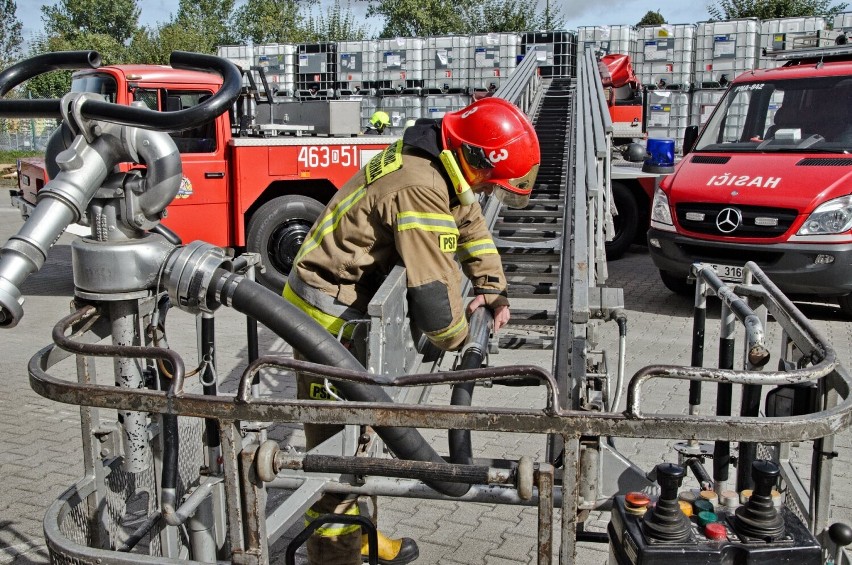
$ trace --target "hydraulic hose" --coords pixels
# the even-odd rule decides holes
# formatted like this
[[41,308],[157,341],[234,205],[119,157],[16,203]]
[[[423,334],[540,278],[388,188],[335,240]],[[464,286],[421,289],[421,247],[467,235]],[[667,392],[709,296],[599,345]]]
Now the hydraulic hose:
[[[472,315],[469,323],[470,331],[466,344],[462,350],[462,357],[458,369],[460,370],[480,368],[485,357],[487,344],[493,317],[490,311],[484,307],[479,307]],[[450,463],[472,465],[473,461],[471,434],[470,430],[458,430],[450,429],[448,433]],[[475,381],[454,384],[451,399],[451,406],[471,406]]]
[[[233,274],[223,269],[218,269],[214,277],[219,283],[211,286],[211,291],[218,294],[215,300],[259,321],[301,353],[307,360],[316,363],[354,370],[364,371],[364,367],[352,356],[350,352],[327,331],[301,310],[270,290],[240,275]],[[443,459],[415,429],[376,426],[375,430],[392,452],[400,459],[444,463]],[[381,387],[336,380],[335,385],[348,400],[377,403],[392,403],[391,399]],[[469,489],[469,485],[439,481],[429,481],[428,485],[435,490],[448,496],[463,496]]]

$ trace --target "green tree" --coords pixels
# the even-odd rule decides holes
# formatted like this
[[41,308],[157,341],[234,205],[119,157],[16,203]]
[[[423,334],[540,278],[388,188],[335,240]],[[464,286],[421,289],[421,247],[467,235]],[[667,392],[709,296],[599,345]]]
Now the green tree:
[[467,4],[464,18],[468,25],[460,31],[466,33],[513,32],[564,29],[564,20],[559,6],[551,6],[551,2],[547,2],[543,11],[530,11],[529,3],[518,0],[484,0],[479,2]]
[[663,24],[667,23],[665,19],[659,11],[651,11],[649,10],[642,18],[637,24],[637,26],[654,26]]
[[78,36],[97,34],[109,36],[123,44],[131,38],[137,29],[140,11],[135,0],[61,0],[55,5],[42,6],[42,20],[49,36],[61,36],[72,40]]
[[233,24],[235,0],[180,0],[177,14],[173,22],[188,34],[197,36],[197,38],[205,38],[199,52],[210,53],[215,53],[217,46],[236,43],[236,35]]
[[383,38],[440,35],[463,33],[470,27],[470,23],[465,19],[473,13],[473,0],[369,0],[367,17],[381,16],[384,20],[384,27],[378,35]]
[[256,44],[273,43],[300,42],[309,40],[309,34],[306,28],[307,24],[305,16],[301,12],[298,0],[248,0],[244,5],[237,9],[234,18],[234,27],[237,43],[244,43],[250,41]]
[[306,23],[306,29],[312,41],[325,42],[360,40],[367,38],[367,30],[366,26],[359,24],[351,9],[351,3],[347,0],[347,6],[342,8],[340,0],[336,0],[329,10],[320,9],[318,15],[308,17]]
[[4,69],[19,59],[22,53],[22,24],[18,18],[16,12],[17,8],[14,0],[0,0],[0,40],[0,69]]
[[[91,33],[81,33],[72,38],[58,35],[50,36],[42,35],[34,41],[30,56],[50,52],[76,50],[96,50],[101,56],[102,65],[122,63],[126,48],[114,38],[108,35]],[[71,80],[71,71],[54,71],[34,77],[25,84],[26,91],[34,98],[57,98],[62,96],[70,90]]]
[[831,16],[843,12],[849,4],[842,3],[832,6],[834,0],[721,0],[716,4],[706,6],[712,20],[725,20],[752,17],[767,19],[790,17],[817,16]]
[[211,48],[209,37],[205,35],[203,31],[196,28],[183,28],[178,22],[172,22],[153,28],[143,28],[137,31],[125,53],[124,62],[129,63],[152,64],[168,64],[172,51],[185,51],[211,54],[215,52],[215,47]]

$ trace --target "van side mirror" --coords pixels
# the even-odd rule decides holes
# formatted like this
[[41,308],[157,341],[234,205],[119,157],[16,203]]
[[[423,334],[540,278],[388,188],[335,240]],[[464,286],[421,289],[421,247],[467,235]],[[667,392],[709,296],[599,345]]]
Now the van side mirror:
[[682,150],[683,157],[692,151],[698,136],[698,125],[692,125],[686,127],[684,134]]

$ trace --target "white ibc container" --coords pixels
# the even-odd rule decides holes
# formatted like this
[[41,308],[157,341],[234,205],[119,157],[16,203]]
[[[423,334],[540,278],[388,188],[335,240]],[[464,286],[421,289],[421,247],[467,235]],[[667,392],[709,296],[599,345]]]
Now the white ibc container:
[[693,92],[691,108],[691,118],[690,125],[698,125],[699,129],[703,128],[716,105],[721,99],[725,91],[720,89],[701,89]]
[[589,47],[606,54],[624,54],[632,57],[635,53],[638,34],[636,27],[626,25],[582,26],[578,29],[578,51],[582,52]]
[[694,79],[696,35],[696,26],[692,24],[683,24],[673,25],[665,24],[657,26],[643,26],[638,29],[637,49],[633,59],[633,67],[642,84],[665,88],[688,90]]
[[[254,65],[263,68],[270,87],[279,91],[288,91],[292,93],[295,87],[296,61],[296,47],[291,44],[279,44],[265,44],[254,46]],[[257,72],[253,74],[259,88],[263,88]]]
[[696,84],[705,88],[728,83],[741,73],[758,67],[759,41],[758,20],[753,18],[699,23],[696,38],[696,63],[695,68]]
[[438,119],[443,118],[446,113],[459,110],[469,105],[471,101],[471,97],[466,95],[431,95],[425,97],[425,105],[421,116],[425,118]]
[[423,71],[424,40],[420,38],[395,38],[377,40],[378,59],[377,78],[379,88],[388,88],[399,89],[422,87]]
[[465,91],[468,87],[472,55],[470,36],[452,35],[451,36],[431,37],[426,38],[426,45],[425,58],[423,62],[424,83],[423,84],[424,92],[442,93],[460,93]]
[[764,20],[760,21],[760,39],[761,55],[760,64],[761,68],[774,68],[781,65],[784,61],[762,55],[766,52],[779,52],[812,47],[822,47],[833,45],[836,34],[828,31],[826,18],[820,16],[806,17],[782,18]]
[[423,98],[419,96],[413,96],[403,95],[401,96],[388,96],[379,98],[377,108],[379,110],[385,111],[390,117],[390,125],[387,130],[393,135],[401,135],[408,120],[415,120],[422,117]]
[[471,36],[472,59],[470,67],[470,90],[497,90],[517,65],[517,58],[520,52],[521,39],[520,35],[511,33],[491,33],[487,34],[477,34]]
[[647,132],[649,138],[671,138],[675,140],[676,152],[682,153],[683,138],[690,121],[690,97],[688,93],[683,91],[663,90],[651,90],[647,91],[648,101]]
[[371,128],[370,119],[378,107],[379,98],[375,96],[347,96],[341,98],[348,99],[361,99],[361,119],[362,131],[366,130],[369,126]]
[[364,40],[362,41],[345,41],[337,43],[337,75],[338,87],[350,90],[365,89],[371,88],[372,84],[377,80],[378,58],[376,42],[372,40]]
[[247,71],[254,64],[254,46],[250,45],[227,45],[223,46],[219,46],[217,50],[217,56],[221,57],[226,59]]
[[852,34],[852,12],[844,12],[834,16],[832,22],[832,28],[833,30],[845,32],[847,36],[851,39],[850,34]]

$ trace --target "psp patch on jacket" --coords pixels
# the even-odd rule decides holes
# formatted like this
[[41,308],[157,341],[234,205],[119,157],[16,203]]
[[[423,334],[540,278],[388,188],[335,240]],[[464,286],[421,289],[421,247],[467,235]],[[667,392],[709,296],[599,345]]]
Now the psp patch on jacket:
[[453,234],[439,234],[439,246],[442,252],[448,253],[452,253],[456,252],[457,248],[457,235]]

